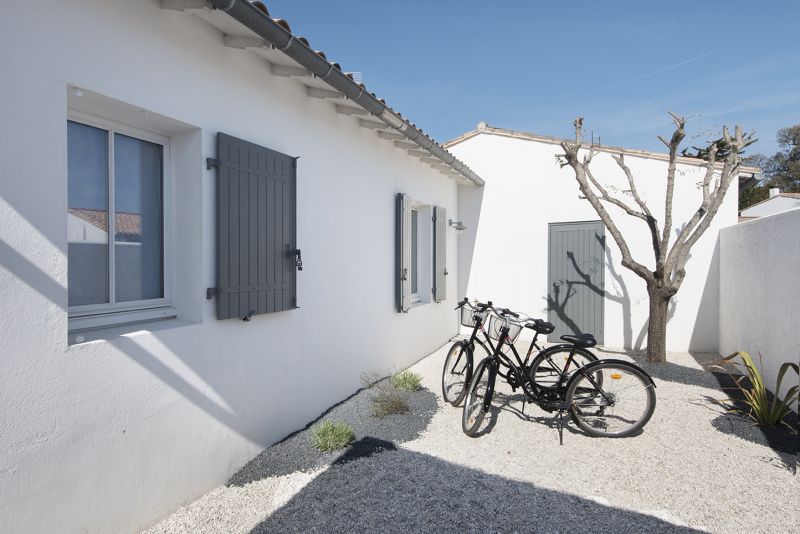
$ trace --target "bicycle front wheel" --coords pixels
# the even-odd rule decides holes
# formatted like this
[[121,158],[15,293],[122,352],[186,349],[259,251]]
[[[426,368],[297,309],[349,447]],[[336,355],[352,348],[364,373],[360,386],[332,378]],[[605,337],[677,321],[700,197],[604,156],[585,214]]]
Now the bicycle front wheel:
[[454,406],[458,406],[463,400],[472,375],[472,367],[473,363],[471,350],[467,341],[453,343],[447,355],[442,372],[442,392],[444,400]]
[[[649,378],[638,366],[622,361],[601,361],[578,371],[569,385],[565,395],[566,403],[570,405],[571,417],[579,428],[592,436],[617,438],[629,436],[642,428],[650,419],[655,409],[656,401],[654,386]],[[602,384],[596,379],[598,375],[602,377]]]
[[490,403],[491,401],[496,373],[489,359],[485,359],[480,362],[475,370],[471,381],[468,387],[462,415],[462,429],[464,433],[471,437],[476,436],[480,430]]

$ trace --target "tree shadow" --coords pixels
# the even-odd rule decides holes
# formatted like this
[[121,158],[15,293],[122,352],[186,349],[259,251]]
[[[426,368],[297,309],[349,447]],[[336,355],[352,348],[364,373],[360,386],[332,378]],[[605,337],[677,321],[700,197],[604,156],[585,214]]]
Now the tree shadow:
[[[545,298],[547,305],[546,309],[555,313],[559,320],[564,323],[573,334],[584,333],[584,329],[568,314],[567,307],[570,299],[576,295],[579,287],[585,287],[602,298],[606,297],[604,289],[598,286],[592,282],[591,275],[603,268],[602,261],[595,259],[589,269],[585,270],[580,267],[572,251],[567,251],[566,255],[571,264],[574,271],[581,280],[563,280],[553,281],[552,290]],[[596,239],[605,252],[606,249],[604,237],[595,235]],[[562,285],[566,287],[562,297]]]
[[673,524],[653,516],[613,507],[580,497],[459,465],[422,453],[396,448],[393,444],[372,438],[365,438],[353,446],[354,454],[345,456],[319,475],[285,504],[252,529],[252,533],[281,532],[495,532],[526,531],[549,532],[585,531],[607,532],[698,532],[693,528]]

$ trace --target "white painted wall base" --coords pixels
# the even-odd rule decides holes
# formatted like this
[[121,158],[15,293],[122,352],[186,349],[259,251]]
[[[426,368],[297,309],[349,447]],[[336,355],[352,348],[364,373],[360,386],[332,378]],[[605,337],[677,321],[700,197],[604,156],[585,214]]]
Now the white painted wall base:
[[[331,102],[309,97],[298,80],[271,75],[265,62],[251,52],[224,47],[222,33],[192,15],[162,10],[158,1],[69,2],[46,0],[5,5],[0,22],[1,117],[0,159],[5,162],[0,185],[0,521],[6,532],[134,532],[219,484],[261,449],[300,427],[360,387],[360,373],[401,368],[432,352],[457,331],[454,313],[458,250],[455,230],[448,230],[448,301],[417,306],[407,314],[395,313],[395,195],[401,191],[428,205],[443,205],[454,218],[458,215],[456,183],[359,125],[356,118],[337,114]],[[174,290],[179,319],[104,331],[91,342],[67,344],[67,93],[71,84],[127,104],[128,119],[149,117],[169,130],[173,168]],[[298,157],[298,243],[303,252],[304,270],[298,274],[298,310],[254,317],[251,322],[215,320],[214,302],[205,300],[205,289],[214,285],[214,171],[206,170],[204,157],[213,157],[218,130]]]

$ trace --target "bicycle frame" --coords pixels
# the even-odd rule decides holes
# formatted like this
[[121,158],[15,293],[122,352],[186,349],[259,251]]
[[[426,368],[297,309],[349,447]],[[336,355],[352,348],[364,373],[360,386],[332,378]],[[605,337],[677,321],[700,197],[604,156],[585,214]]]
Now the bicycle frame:
[[[540,405],[543,399],[539,394],[531,377],[525,371],[526,365],[536,341],[537,334],[532,342],[524,363],[514,345],[507,342],[509,328],[505,326],[500,329],[500,337],[491,357],[493,362],[513,370],[516,375],[520,377],[520,385],[527,400]],[[575,345],[570,345],[571,349],[566,363],[555,386],[556,391],[563,391],[563,387],[569,378],[568,370],[573,362],[576,349]],[[609,403],[611,401],[599,385],[590,374],[582,373]],[[483,402],[483,410],[488,410],[493,396],[494,384],[490,383],[491,394],[487,394]],[[508,344],[513,355],[516,360],[516,365],[502,349],[504,344]],[[508,376],[500,373],[499,368],[492,371],[508,380]],[[569,406],[557,405],[560,410],[567,409]],[[583,367],[578,366],[578,373]]]

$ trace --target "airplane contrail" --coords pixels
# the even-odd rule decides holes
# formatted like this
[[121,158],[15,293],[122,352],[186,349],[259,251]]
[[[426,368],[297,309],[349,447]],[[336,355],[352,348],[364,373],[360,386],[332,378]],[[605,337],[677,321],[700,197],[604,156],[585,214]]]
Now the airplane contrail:
[[622,86],[637,82],[678,68],[701,59],[715,53],[715,49],[704,53],[673,65],[665,67],[660,69],[637,77],[607,85],[573,93],[563,94],[556,96],[538,100],[552,100],[565,97],[579,96]]

